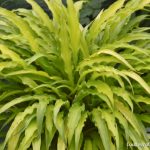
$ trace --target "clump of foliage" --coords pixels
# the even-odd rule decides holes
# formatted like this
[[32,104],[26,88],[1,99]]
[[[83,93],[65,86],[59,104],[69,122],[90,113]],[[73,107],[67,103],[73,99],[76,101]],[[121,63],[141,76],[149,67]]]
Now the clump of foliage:
[[106,8],[112,4],[112,3],[116,1],[117,0],[88,0],[88,1],[86,4],[85,2],[81,10],[80,11],[80,22],[82,25],[86,25],[90,23],[98,14],[100,11],[101,10]]
[[[107,9],[100,12],[96,18],[88,25],[84,28],[79,22],[79,11],[83,3],[81,0],[75,3],[71,0],[67,0],[67,7],[62,4],[61,0],[44,0],[53,15],[52,20],[48,16],[34,0],[26,0],[32,6],[32,10],[20,9],[12,11],[0,8],[0,101],[0,123],[3,127],[10,126],[6,135],[4,141],[1,145],[1,150],[26,150],[30,149],[37,150],[63,150],[67,149],[72,150],[78,150],[82,149],[87,150],[127,150],[127,143],[148,143],[148,137],[145,129],[150,123],[149,115],[150,101],[150,76],[149,72],[150,68],[150,36],[148,27],[139,27],[140,22],[147,18],[147,15],[141,15],[133,18],[133,13],[144,8],[145,6],[149,7],[150,0],[130,0],[125,5],[125,0],[119,0],[113,4]],[[128,147],[128,149],[134,149],[134,147]],[[148,146],[143,149],[148,150]],[[142,149],[140,146],[136,149]]]

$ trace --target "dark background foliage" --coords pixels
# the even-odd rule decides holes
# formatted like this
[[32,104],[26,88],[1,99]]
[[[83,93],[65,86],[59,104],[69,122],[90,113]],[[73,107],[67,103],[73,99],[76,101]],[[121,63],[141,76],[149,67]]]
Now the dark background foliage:
[[106,8],[114,2],[117,0],[90,0],[89,2],[84,4],[82,11],[81,9],[80,17],[80,21],[82,25],[86,25],[92,20],[96,17],[100,10],[104,9]]

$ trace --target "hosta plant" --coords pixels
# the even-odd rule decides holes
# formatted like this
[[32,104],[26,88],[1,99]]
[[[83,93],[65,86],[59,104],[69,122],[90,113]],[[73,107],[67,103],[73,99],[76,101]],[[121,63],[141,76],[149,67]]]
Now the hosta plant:
[[71,0],[67,0],[67,6],[64,6],[60,0],[44,0],[54,16],[50,19],[48,16],[34,0],[26,0],[32,6],[32,10],[20,9],[10,11],[0,7],[0,124],[1,128],[0,133],[5,139],[1,145],[1,150],[56,150],[123,150],[130,149],[149,150],[149,147],[129,147],[128,144],[141,143],[148,143],[149,140],[145,128],[150,125],[149,109],[150,105],[150,37],[149,27],[140,27],[140,23],[144,20],[148,18],[147,14],[135,17],[134,13],[146,7],[149,8],[150,0],[129,0],[126,4],[125,0],[118,0],[107,9],[100,12],[94,21],[85,27],[82,27],[79,23],[79,11],[82,6],[83,2],[79,1],[75,3]]

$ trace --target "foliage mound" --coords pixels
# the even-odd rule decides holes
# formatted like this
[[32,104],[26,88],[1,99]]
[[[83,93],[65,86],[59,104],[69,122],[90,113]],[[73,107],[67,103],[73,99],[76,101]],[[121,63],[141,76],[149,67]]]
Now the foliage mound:
[[[32,6],[32,10],[20,9],[10,11],[0,7],[0,109],[0,122],[1,126],[0,135],[4,134],[5,139],[1,146],[1,150],[25,150],[29,149],[38,150],[66,150],[78,150],[82,149],[87,150],[119,150],[134,149],[134,147],[127,147],[127,143],[148,143],[148,137],[145,129],[150,123],[149,113],[150,103],[150,36],[149,27],[140,27],[140,23],[149,17],[146,15],[142,15],[134,17],[135,12],[149,6],[150,0],[130,0],[126,4],[124,0],[119,0],[113,4],[107,9],[100,12],[96,18],[88,25],[84,27],[79,24],[79,11],[82,6],[83,2],[79,1],[73,4],[72,0],[67,0],[67,7],[62,4],[61,0],[44,0],[54,16],[51,20],[40,6],[32,0],[26,0]],[[9,128],[7,134],[2,133],[7,125]],[[148,147],[136,147],[140,149],[148,150]]]

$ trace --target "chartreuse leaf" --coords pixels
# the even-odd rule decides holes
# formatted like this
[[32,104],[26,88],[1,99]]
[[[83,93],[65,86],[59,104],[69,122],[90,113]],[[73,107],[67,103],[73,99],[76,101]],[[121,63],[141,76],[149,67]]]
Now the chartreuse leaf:
[[79,11],[81,10],[83,5],[86,1],[81,0],[83,1],[78,1],[74,3],[74,6],[77,13],[79,16]]
[[[13,135],[13,133],[16,133],[16,135],[18,131],[19,132],[23,126],[21,125],[23,125],[25,120],[24,120],[26,116],[32,114],[35,109],[37,108],[37,104],[33,104],[33,105],[26,108],[24,112],[21,113],[21,112],[18,114],[10,127],[7,133],[3,146],[2,150],[5,148],[7,142]],[[14,143],[14,150],[16,146]],[[17,138],[16,136],[16,140],[17,142]],[[17,136],[20,134],[18,132],[18,135]]]
[[[98,65],[99,66],[94,66],[91,68],[87,70],[84,70],[81,75],[78,82],[80,83],[83,79],[83,78],[89,74],[94,72],[101,73],[105,73],[106,76],[108,74],[109,76],[111,72],[111,75],[117,75],[125,79],[130,85],[132,88],[132,85],[130,81],[126,75],[122,72],[121,71],[114,68],[110,66]],[[78,70],[81,71],[83,70]]]
[[1,94],[0,99],[0,101],[4,100],[9,97],[16,94],[16,95],[19,94],[24,93],[24,91],[20,90],[15,90],[11,91],[3,92],[3,94]]
[[137,95],[135,96],[134,97],[135,102],[142,103],[146,103],[144,104],[150,105],[150,98],[145,96]]
[[57,150],[61,150],[59,149],[64,150],[66,149],[66,146],[63,139],[59,136],[58,138],[57,145]]
[[124,83],[122,79],[119,75],[115,74],[112,73],[114,72],[104,72],[102,73],[94,73],[91,78],[92,80],[96,80],[97,78],[102,76],[103,77],[115,79],[122,88],[124,88]]
[[149,4],[150,2],[149,0],[143,0],[141,3],[141,5],[139,7],[143,8],[144,6]]
[[[0,108],[0,114],[4,112],[11,107],[15,105],[19,104],[23,102],[35,100],[46,98],[48,98],[47,95],[43,95],[45,94],[41,95],[32,95],[34,96],[29,95],[21,96],[15,99],[14,99],[11,101],[7,103]],[[53,96],[52,99],[53,101]],[[50,98],[49,100],[51,100]]]
[[76,127],[77,127],[81,117],[82,113],[82,110],[83,112],[85,108],[83,107],[85,106],[81,106],[77,103],[73,104],[69,111],[67,124],[68,132],[68,136],[67,134],[68,139],[68,143],[70,146],[72,139],[72,138],[74,134]]
[[85,150],[93,150],[92,141],[91,140],[87,138],[86,140],[85,138],[84,149]]
[[34,82],[31,78],[27,77],[20,77],[20,79],[21,79],[23,84],[27,85],[31,88],[34,88],[38,86],[35,81]]
[[75,150],[75,142],[74,137],[73,135],[73,139],[70,145],[71,146],[66,146],[69,147],[69,149],[74,150]]
[[15,62],[10,61],[6,61],[4,62],[0,62],[0,71],[2,71],[7,68],[14,68],[18,66],[19,65]]
[[119,150],[120,149],[119,140],[119,136],[118,129],[115,119],[115,117],[112,111],[112,114],[106,111],[102,111],[102,117],[106,122],[109,129],[112,133],[113,135],[114,140],[115,138],[116,148],[117,149]]
[[12,138],[9,138],[8,143],[8,149],[13,150],[14,147],[14,150],[16,150],[16,149],[19,145],[20,144],[19,141],[22,135],[22,134],[31,122],[34,118],[35,120],[35,114],[34,113],[31,115],[29,115],[24,118],[24,120],[18,127],[13,134]]
[[140,118],[141,121],[148,123],[150,123],[150,119],[149,114],[138,114],[137,117]]
[[122,57],[122,56],[115,52],[110,50],[102,50],[98,51],[98,54],[103,54],[101,53],[106,54],[108,54],[112,56],[113,56],[119,60],[129,68],[132,70],[136,70]]
[[137,46],[126,43],[114,42],[116,43],[106,45],[106,48],[110,48],[112,49],[116,48],[114,49],[121,48],[127,48],[131,50],[131,51],[135,50],[133,51],[143,54],[148,55],[148,52],[144,50],[144,49]]
[[18,27],[21,33],[25,39],[27,39],[30,44],[30,45],[32,49],[32,51],[36,51],[34,52],[38,51],[38,43],[36,42],[34,33],[30,27],[27,23],[26,21],[25,21],[20,17],[14,13],[10,11],[3,8],[0,8],[0,15],[4,16],[5,17],[9,20],[15,25]]
[[39,104],[37,108],[37,118],[38,132],[39,137],[40,136],[42,131],[42,127],[45,114],[48,102],[48,100],[44,99],[39,99]]
[[124,101],[126,101],[130,107],[133,112],[133,105],[132,101],[130,97],[130,95],[125,89],[116,87],[112,87],[112,89],[113,93],[119,97],[122,97]]
[[[148,16],[146,15],[141,15],[139,16],[134,17],[136,18],[132,18],[132,20],[130,20],[128,24],[126,24],[128,25],[124,27],[122,33],[121,31],[122,36],[124,34],[125,37],[125,34],[129,33],[129,31],[133,30],[133,32],[136,25],[137,27],[142,20],[144,21]],[[137,30],[139,32],[142,30]],[[148,29],[148,28],[147,27],[147,29]]]
[[41,150],[41,137],[38,137],[34,139],[32,143],[33,150]]
[[105,25],[105,21],[106,21],[115,14],[117,10],[121,8],[123,5],[125,0],[119,0],[113,4],[106,10],[104,12],[100,12],[100,13],[96,19],[96,21],[95,19],[89,30],[88,36],[90,37],[88,37],[91,41],[91,39],[94,40],[102,29],[103,29]]
[[39,71],[32,69],[28,69],[26,70],[22,70],[11,72],[5,75],[6,76],[11,76],[20,75],[29,74],[33,74],[44,77],[48,79],[52,79],[52,80],[56,78],[54,77],[50,77],[47,73],[43,71]]
[[38,17],[40,17],[40,18],[43,22],[45,26],[49,28],[50,32],[51,31],[53,30],[53,26],[52,22],[49,17],[39,5],[33,0],[26,0],[31,6],[32,4],[32,8],[35,13],[37,13]]
[[12,59],[12,61],[16,62],[22,65],[22,66],[26,66],[26,64],[24,60],[20,58],[20,56],[16,53],[8,48],[4,45],[0,44],[0,50],[2,53],[2,54],[7,56]]
[[56,87],[49,85],[51,84],[42,84],[38,86],[33,89],[34,91],[35,89],[35,91],[40,89],[40,90],[45,87],[49,89],[50,89],[60,97],[63,97],[63,95],[61,95],[61,94],[58,89],[59,88],[54,88]]
[[116,111],[114,113],[116,120],[117,118],[119,122],[123,127],[125,131],[125,136],[127,142],[129,138],[128,127],[129,125],[127,121],[120,112]]
[[54,125],[53,118],[53,112],[54,106],[52,105],[48,105],[46,110],[45,117],[45,132],[46,146],[46,150],[49,150],[49,148],[51,144],[51,142],[53,138],[56,131],[56,129]]
[[60,110],[63,105],[68,105],[68,101],[58,100],[57,100],[55,104],[55,106],[53,112],[53,117],[55,125],[56,123],[56,119],[58,114]]
[[133,127],[140,137],[144,137],[146,135],[144,133],[146,132],[142,130],[144,129],[140,126],[140,124],[137,119],[135,115],[131,112],[129,110],[125,105],[122,105],[124,104],[118,101],[116,101],[116,104],[117,108],[123,115]]
[[97,63],[101,64],[100,63],[102,64],[104,62],[108,63],[113,62],[118,63],[119,62],[116,58],[105,56],[101,56],[96,53],[96,55],[94,52],[93,56],[92,54],[89,60],[88,58],[82,61],[78,66],[78,68],[83,69],[81,68],[85,68],[87,66],[92,66],[93,64],[93,66],[97,64]]
[[17,130],[15,130],[13,134],[14,134],[8,141],[7,149],[10,150],[16,150],[18,145],[19,140],[21,135],[18,130],[20,128],[17,128]]
[[[134,144],[143,144],[144,143],[145,144],[149,142],[144,140],[143,140],[131,126],[129,129],[129,134]],[[142,149],[147,150],[149,150],[149,147],[145,146],[144,147],[142,146],[143,147],[139,146],[138,147],[139,150],[144,150]]]
[[27,64],[29,65],[34,62],[38,59],[46,55],[39,53],[37,53],[31,57],[30,58],[26,60]]
[[61,24],[64,26],[64,29],[60,31],[60,35],[59,35],[61,38],[60,45],[61,43],[61,57],[64,63],[64,69],[67,74],[68,78],[73,85],[73,78],[74,78],[73,74],[72,70],[73,72],[73,64],[71,59],[72,57],[72,52],[70,51],[69,44],[68,42],[69,38],[66,25],[65,20],[62,20]]
[[25,135],[19,146],[18,150],[27,150],[30,146],[31,143],[36,136],[37,138],[37,131],[38,127],[37,129],[37,124],[35,120],[33,120],[29,125],[25,131]]
[[14,99],[11,101],[7,103],[0,108],[0,114],[4,112],[11,107],[17,104],[27,101],[33,100],[34,99],[31,95],[28,95],[24,96]]
[[65,134],[66,127],[64,117],[64,113],[63,112],[59,112],[57,115],[56,121],[53,123],[55,123],[55,127],[56,127],[59,133],[59,135],[61,139],[62,141],[63,139],[63,143],[66,144],[66,132]]
[[88,116],[87,112],[83,112],[81,115],[80,121],[79,122],[75,130],[75,150],[79,150],[81,145],[80,144],[82,130],[84,126],[84,124]]
[[55,106],[53,112],[53,118],[55,126],[58,131],[60,136],[64,141],[65,143],[66,141],[66,136],[64,132],[65,128],[64,120],[63,116],[64,116],[63,112],[60,112],[61,107],[64,106],[68,107],[69,103],[68,105],[68,101],[57,100],[55,104]]
[[105,95],[109,98],[112,108],[114,107],[114,104],[113,93],[110,87],[108,86],[110,85],[108,85],[102,81],[98,80],[99,81],[94,80],[94,81],[91,80],[87,82],[87,86],[90,87],[95,87],[99,93],[101,93]]
[[109,132],[109,131],[106,123],[104,119],[102,119],[102,117],[101,113],[99,109],[94,109],[92,112],[92,119],[95,124],[95,125],[98,129],[99,134],[102,140],[102,142],[104,146],[105,150],[110,150],[110,144],[111,146],[110,141],[109,137],[110,139]]
[[137,40],[141,39],[142,40],[150,39],[149,35],[150,34],[146,33],[142,32],[144,33],[130,33],[126,34],[120,41],[117,42],[124,43],[125,43]]
[[125,150],[126,149],[126,145],[124,145],[124,141],[123,136],[120,132],[119,130],[119,141],[120,149]]
[[104,147],[100,138],[99,134],[97,132],[93,132],[90,136],[92,138],[93,150],[105,149],[104,148]]
[[[59,13],[59,11],[63,11],[61,12],[66,13],[63,8],[62,1],[58,0],[57,2],[46,0],[44,0],[48,7],[51,11],[53,15],[53,16],[55,19],[54,18],[53,23],[57,23],[61,21],[60,17],[61,17],[62,14]],[[67,16],[64,16],[64,13],[63,16],[65,17]],[[56,30],[55,32],[57,32]]]
[[123,73],[136,81],[150,94],[150,86],[137,74],[133,72],[129,71],[122,71]]
[[[18,124],[18,125],[15,130],[14,130],[12,135],[11,138],[8,139],[8,145],[7,146],[8,150],[16,150],[18,148],[20,137],[21,139],[22,134],[27,127],[30,123],[35,117],[35,115],[33,114],[27,114],[26,116],[20,124]],[[23,111],[22,114],[24,113]]]
[[78,58],[77,59],[78,55],[79,47],[81,36],[80,27],[78,15],[75,8],[72,0],[67,0],[67,2],[68,8],[67,6],[68,12],[68,20],[69,26],[70,40],[72,47],[73,57],[75,66],[77,64]]
[[5,120],[5,119],[5,115],[1,115],[0,120],[0,121],[4,120],[6,121],[5,122],[2,126],[1,124],[0,131],[1,131],[13,120],[14,120],[15,117],[17,113],[17,111],[15,112],[14,110],[14,113],[7,118],[9,119]]

